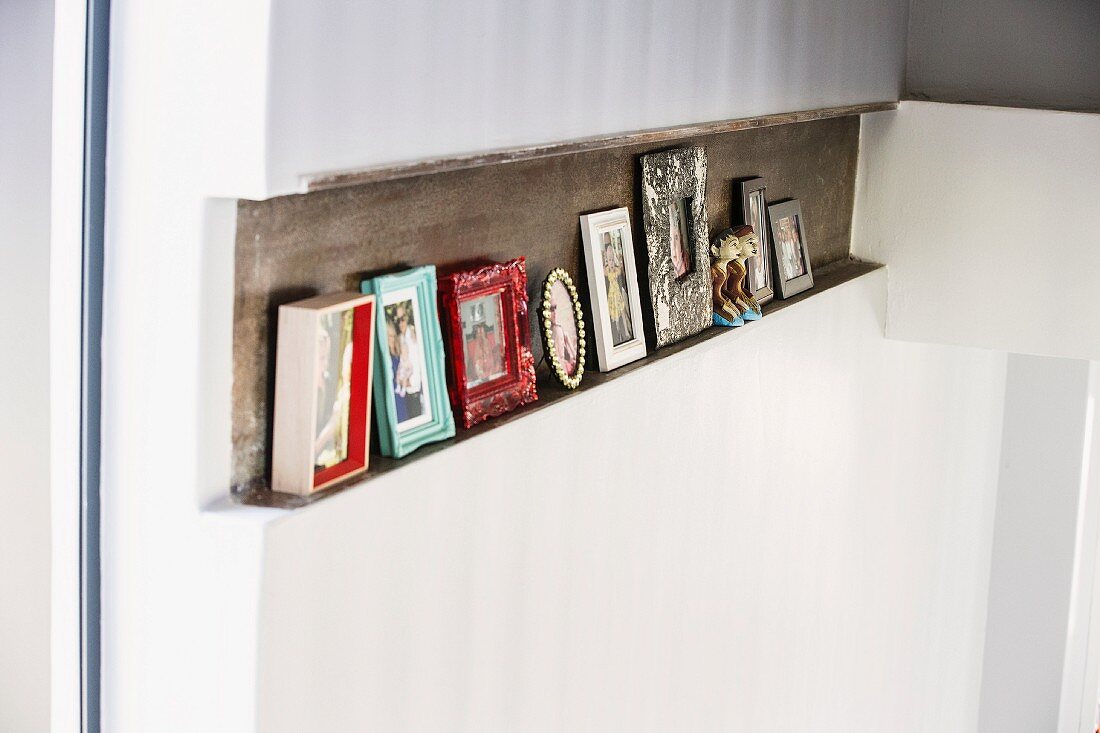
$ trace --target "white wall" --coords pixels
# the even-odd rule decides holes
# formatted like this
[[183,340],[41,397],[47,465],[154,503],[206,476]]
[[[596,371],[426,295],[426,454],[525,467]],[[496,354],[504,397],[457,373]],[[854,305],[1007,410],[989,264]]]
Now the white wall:
[[732,336],[721,337],[271,525],[265,555],[260,647],[259,722],[265,732],[315,730],[518,730],[975,731],[1006,357],[986,351],[911,344],[883,339],[886,274],[883,269],[770,317]]
[[1097,631],[1100,627],[1100,514],[1100,413],[1096,410],[1100,402],[1100,362],[1089,363],[1089,386],[1086,413],[1086,429],[1083,437],[1084,453],[1081,475],[1082,508],[1079,512],[1074,568],[1074,591],[1070,602],[1069,628],[1059,716],[1059,733],[1094,733],[1100,722],[1100,635]]
[[[1071,635],[1071,612],[1079,523],[1085,523],[1082,466],[1092,425],[1088,425],[1089,361],[1013,355],[1008,360],[1003,441],[993,544],[982,682],[980,733],[1031,733],[1035,731],[1080,731],[1078,726],[1059,728],[1059,712],[1066,655]],[[1088,537],[1090,554],[1098,539],[1094,529]]]
[[296,191],[300,175],[452,153],[465,152],[661,126],[898,98],[904,81],[907,1],[845,0],[841,2],[722,0],[532,0],[363,2],[274,0],[272,9],[267,151],[271,192]]
[[1019,353],[1100,360],[1100,298],[1096,297],[1095,273],[1100,272],[1100,209],[1095,202],[1100,186],[1100,115],[916,102],[903,102],[897,111],[864,116],[853,229],[853,254],[890,265],[888,335],[906,340],[978,346]]
[[85,63],[87,3],[83,0],[55,0],[54,9],[50,229],[50,369],[50,405],[51,601],[51,731],[66,733],[79,729],[81,716],[81,623],[80,440],[82,292]]
[[1007,105],[1100,110],[1100,4],[1093,0],[950,0],[913,0],[910,7],[906,91],[911,95],[941,101],[965,101]]
[[[992,353],[883,341],[883,272],[822,297],[820,308],[790,309],[769,326],[691,352],[292,516],[228,505],[234,206],[210,197],[258,197],[296,188],[298,176],[330,168],[653,125],[893,98],[902,75],[905,3],[778,4],[766,16],[749,5],[694,5],[701,20],[654,4],[651,16],[606,5],[614,32],[605,40],[565,9],[486,23],[514,6],[433,16],[417,4],[295,4],[115,0],[113,4],[104,359],[104,728],[113,732],[307,730],[368,722],[379,728],[406,714],[411,727],[450,717],[469,726],[541,719],[597,726],[616,713],[654,727],[671,719],[755,729],[902,730],[972,731],[975,723],[1005,358]],[[447,489],[437,482],[456,460],[486,461],[502,449],[534,450],[539,438],[570,434],[581,453],[565,474],[584,481],[521,485],[476,475]],[[728,467],[681,440],[704,426],[727,428],[726,407],[698,387],[729,382],[731,365],[749,375],[748,415],[760,415],[762,451]],[[609,104],[564,82],[593,67],[607,40]],[[634,448],[594,458],[597,445],[655,441],[688,462],[638,463]],[[696,77],[681,85],[663,70],[689,47]],[[745,35],[763,58],[720,50]],[[617,416],[642,413],[645,393],[652,433]],[[645,27],[659,58],[632,45]],[[781,53],[756,37],[788,39]],[[502,74],[479,86],[482,68]]]
[[103,730],[113,733],[181,732],[234,733],[254,730],[255,628],[262,526],[253,520],[264,513],[242,510],[225,514],[204,510],[214,496],[227,497],[229,471],[233,232],[233,202],[209,202],[209,195],[262,192],[265,71],[267,67],[267,2],[198,0],[159,3],[112,1],[103,356],[102,572],[103,576]]
[[868,115],[863,122],[852,250],[858,256],[889,263],[888,334],[893,338],[981,347],[1036,357],[1014,356],[1010,362],[1001,477],[984,658],[981,731],[1092,730],[1096,674],[1099,654],[1087,658],[1090,634],[1095,637],[1100,617],[1089,627],[1100,509],[1095,502],[1097,475],[1089,469],[1087,403],[1094,391],[1085,359],[1100,360],[1100,301],[1096,297],[1094,273],[1100,272],[1100,211],[1094,202],[1100,186],[1100,115],[905,101],[896,113]]
[[53,7],[51,2],[0,2],[0,141],[0,348],[0,501],[0,722],[0,730],[13,733],[39,733],[50,728],[50,448],[49,337],[51,102]]

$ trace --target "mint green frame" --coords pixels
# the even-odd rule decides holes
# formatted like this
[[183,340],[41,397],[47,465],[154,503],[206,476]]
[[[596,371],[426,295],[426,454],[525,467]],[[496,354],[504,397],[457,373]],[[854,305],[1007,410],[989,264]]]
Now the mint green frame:
[[[383,455],[398,458],[404,457],[423,445],[453,437],[455,433],[455,424],[447,390],[444,349],[437,308],[437,289],[436,270],[434,266],[423,266],[395,274],[379,276],[361,281],[361,293],[375,295],[378,312],[375,322],[376,361],[374,371],[374,404],[377,420],[380,449]],[[383,298],[386,293],[414,286],[421,319],[420,330],[424,345],[426,365],[426,379],[429,386],[432,420],[402,433],[397,432],[396,407],[392,387],[393,371],[388,350]]]

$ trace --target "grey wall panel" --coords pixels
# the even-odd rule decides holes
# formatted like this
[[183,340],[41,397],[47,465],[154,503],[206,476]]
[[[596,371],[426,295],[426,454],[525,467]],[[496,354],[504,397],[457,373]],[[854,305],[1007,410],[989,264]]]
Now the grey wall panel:
[[976,102],[1016,106],[1031,106],[1093,111],[1100,110],[1100,3],[1095,0],[970,0],[914,0],[911,7],[906,85],[908,94],[917,98],[951,102]]

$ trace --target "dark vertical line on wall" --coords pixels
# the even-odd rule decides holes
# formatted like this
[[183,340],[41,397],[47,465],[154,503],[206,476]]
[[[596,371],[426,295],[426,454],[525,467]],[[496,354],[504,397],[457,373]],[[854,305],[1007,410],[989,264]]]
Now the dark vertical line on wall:
[[100,545],[101,391],[101,353],[103,286],[109,18],[110,0],[87,0],[83,175],[83,201],[81,371],[81,466],[80,489],[81,495],[80,550],[81,598],[81,715],[83,733],[98,733],[101,729],[101,590]]

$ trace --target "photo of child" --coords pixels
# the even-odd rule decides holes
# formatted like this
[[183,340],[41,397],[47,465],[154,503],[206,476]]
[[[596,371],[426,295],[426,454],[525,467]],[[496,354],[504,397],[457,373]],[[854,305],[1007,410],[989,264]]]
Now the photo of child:
[[670,246],[674,277],[678,278],[688,273],[692,268],[691,239],[689,222],[689,199],[682,199],[669,205],[670,233]]
[[492,381],[506,375],[505,366],[504,341],[501,332],[502,305],[500,293],[487,295],[460,303],[460,310],[463,338],[464,362],[467,388],[472,388]]
[[806,274],[806,269],[801,242],[800,223],[795,215],[781,218],[776,224],[776,250],[782,276],[785,282]]
[[426,357],[419,330],[419,309],[413,288],[387,294],[384,300],[384,311],[388,352],[393,376],[392,386],[396,415],[397,431],[401,432],[431,421],[431,410],[426,379]]
[[572,299],[564,283],[558,279],[551,284],[550,303],[550,314],[552,337],[552,346],[563,369],[568,377],[576,374],[578,366],[578,332]]
[[634,339],[633,325],[629,305],[627,279],[625,269],[623,247],[623,229],[619,228],[601,234],[602,259],[613,345],[617,346]]

